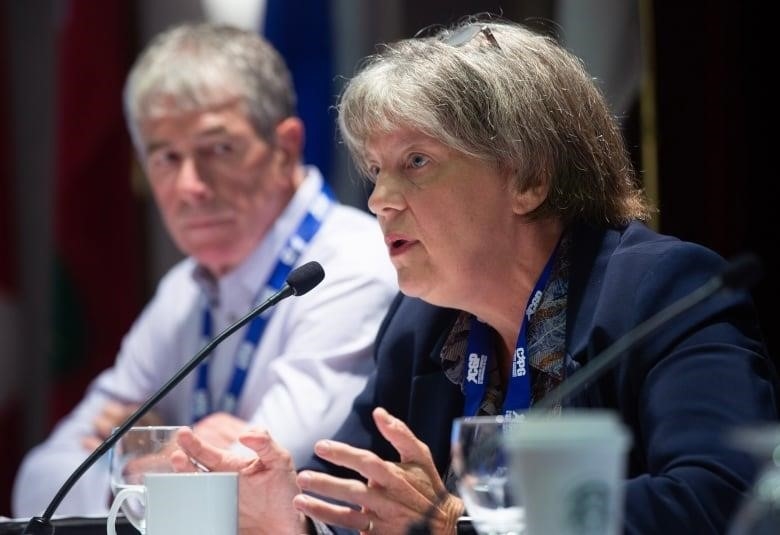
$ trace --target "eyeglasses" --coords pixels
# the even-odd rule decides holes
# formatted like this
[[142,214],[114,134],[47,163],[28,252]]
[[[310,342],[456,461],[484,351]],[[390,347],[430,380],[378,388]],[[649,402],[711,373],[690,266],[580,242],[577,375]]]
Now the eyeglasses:
[[488,25],[482,25],[474,23],[462,26],[453,32],[449,34],[442,40],[444,43],[454,47],[459,47],[467,43],[480,33],[484,35],[490,45],[501,51],[501,48]]

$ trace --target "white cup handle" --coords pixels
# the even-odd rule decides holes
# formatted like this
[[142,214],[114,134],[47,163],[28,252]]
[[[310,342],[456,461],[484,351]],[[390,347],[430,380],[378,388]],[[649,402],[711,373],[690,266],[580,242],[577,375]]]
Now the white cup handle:
[[[145,501],[146,493],[145,487],[141,485],[134,485],[123,488],[116,496],[111,506],[107,519],[107,535],[117,535],[115,527],[116,517],[123,502],[132,495],[139,495],[141,499]],[[129,517],[127,518],[133,526],[143,535],[145,535],[145,531],[133,518]]]

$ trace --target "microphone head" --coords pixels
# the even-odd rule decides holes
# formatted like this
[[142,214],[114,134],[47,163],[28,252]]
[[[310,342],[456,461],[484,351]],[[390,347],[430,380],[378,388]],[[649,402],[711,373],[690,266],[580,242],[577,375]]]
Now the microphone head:
[[293,295],[298,296],[302,295],[308,292],[323,280],[325,275],[322,267],[317,261],[312,261],[298,267],[290,273],[286,280],[287,285],[292,289]]
[[753,286],[761,279],[763,272],[761,261],[754,253],[745,253],[731,259],[721,275],[724,286],[734,289],[742,288],[747,289]]

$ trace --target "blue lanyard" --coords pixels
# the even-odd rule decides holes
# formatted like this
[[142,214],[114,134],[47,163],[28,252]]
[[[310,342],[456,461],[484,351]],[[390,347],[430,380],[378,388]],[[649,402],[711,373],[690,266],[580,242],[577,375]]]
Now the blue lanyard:
[[[515,416],[529,408],[531,401],[531,384],[527,335],[528,324],[540,304],[544,290],[551,275],[557,250],[557,246],[548,260],[529,298],[517,340],[511,367],[511,375],[501,413],[508,416]],[[490,368],[490,361],[495,358],[492,331],[485,323],[474,317],[471,321],[466,353],[467,357],[464,367],[465,416],[473,416],[477,415],[486,391],[486,373]]]
[[[318,231],[329,209],[333,203],[333,195],[329,187],[323,182],[321,191],[311,204],[305,216],[294,233],[289,237],[279,256],[277,263],[269,279],[255,299],[255,306],[282,288],[287,277],[308,243]],[[218,410],[230,413],[234,413],[257,347],[270,317],[272,308],[251,321],[247,327],[245,336],[238,347],[234,361],[234,371],[227,388],[218,405]],[[212,401],[208,383],[210,356],[200,364],[197,371],[192,421],[196,422],[213,412]],[[208,304],[203,309],[201,334],[204,345],[213,337],[213,319]]]

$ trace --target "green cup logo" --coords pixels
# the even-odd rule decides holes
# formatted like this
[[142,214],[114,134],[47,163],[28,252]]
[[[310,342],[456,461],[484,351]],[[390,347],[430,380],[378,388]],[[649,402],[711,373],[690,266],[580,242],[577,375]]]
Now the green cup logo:
[[583,482],[574,487],[566,496],[564,501],[566,524],[568,533],[582,535],[600,535],[608,532],[610,518],[609,487],[607,483],[603,481],[592,480]]

